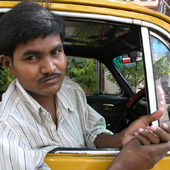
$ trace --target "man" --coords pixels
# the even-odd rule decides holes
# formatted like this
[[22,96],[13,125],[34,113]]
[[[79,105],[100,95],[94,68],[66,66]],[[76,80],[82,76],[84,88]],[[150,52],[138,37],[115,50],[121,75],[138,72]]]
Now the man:
[[[145,159],[146,166],[141,168],[151,167],[166,154],[169,149],[169,128],[155,129],[153,134],[149,131],[145,130],[151,122],[161,118],[162,112],[158,111],[154,114],[149,116],[143,117],[136,121],[127,129],[117,134],[113,135],[110,131],[106,130],[104,119],[87,104],[85,94],[79,86],[71,80],[65,77],[66,59],[63,48],[64,30],[62,19],[44,8],[35,3],[21,3],[5,14],[0,20],[0,51],[2,64],[8,69],[10,73],[15,74],[17,79],[12,82],[7,91],[3,96],[0,106],[0,169],[26,169],[30,170],[39,169],[50,169],[43,161],[47,153],[51,150],[57,147],[87,147],[91,148],[100,147],[121,147],[125,146],[116,160],[110,165],[109,169],[117,170],[122,169],[118,164],[124,162],[124,156],[127,151],[133,151],[131,153],[137,163]],[[144,155],[151,151],[153,157],[152,160],[146,160],[146,156]],[[140,149],[143,155],[139,155],[134,152],[136,148]],[[157,144],[152,146],[141,146],[139,140],[144,144]],[[128,162],[124,164],[125,170],[130,170],[126,164],[130,166]],[[153,149],[158,150],[155,148],[159,148],[159,154],[153,153]],[[134,135],[138,131],[139,135]],[[164,143],[159,144],[160,140]],[[134,156],[138,155],[138,159]],[[135,168],[137,164],[132,167]]]

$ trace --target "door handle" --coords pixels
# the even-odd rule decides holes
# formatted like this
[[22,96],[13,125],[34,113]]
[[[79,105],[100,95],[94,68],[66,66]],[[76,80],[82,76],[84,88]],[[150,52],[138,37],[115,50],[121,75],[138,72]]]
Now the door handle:
[[113,104],[103,104],[102,107],[102,109],[106,111],[113,110],[114,106]]

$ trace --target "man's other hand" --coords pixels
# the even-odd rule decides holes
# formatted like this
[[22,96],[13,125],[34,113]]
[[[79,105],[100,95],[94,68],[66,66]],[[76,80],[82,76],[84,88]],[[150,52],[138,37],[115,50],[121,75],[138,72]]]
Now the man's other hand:
[[[151,122],[155,121],[159,119],[160,119],[163,114],[164,113],[160,110],[157,111],[152,114],[144,116],[141,117],[132,123],[131,124],[130,126],[121,132],[122,133],[123,133],[122,145],[124,145],[128,143],[131,139],[136,138],[136,133],[138,133],[139,129],[147,129],[147,128]],[[155,143],[158,143],[158,141],[155,141]]]
[[125,145],[117,156],[110,165],[107,170],[125,170],[123,169],[130,170],[135,170],[133,169],[140,170],[147,170],[153,168],[156,163],[165,156],[170,149],[170,141],[166,142],[167,143],[156,144],[146,145],[142,145],[140,141],[137,139],[132,139],[130,142]]

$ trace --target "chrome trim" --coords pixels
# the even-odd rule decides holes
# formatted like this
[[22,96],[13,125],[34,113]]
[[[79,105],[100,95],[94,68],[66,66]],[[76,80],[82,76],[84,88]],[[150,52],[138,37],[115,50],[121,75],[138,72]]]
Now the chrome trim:
[[98,148],[100,149],[96,149],[88,150],[90,149],[84,150],[85,149],[79,150],[74,149],[70,150],[65,149],[67,150],[58,150],[55,152],[53,153],[59,153],[74,154],[85,154],[100,155],[115,155],[119,153],[120,151],[120,149],[118,148],[108,148],[102,149]]
[[2,13],[3,11],[4,13],[9,11],[11,8],[0,8],[0,12]]
[[144,21],[143,20],[141,26],[147,27],[158,31],[160,32],[166,36],[170,39],[170,33],[167,32],[167,31],[160,27],[154,24]]
[[[155,84],[153,74],[154,76],[153,71],[153,66],[152,61],[151,50],[149,38],[149,32],[148,28],[144,27],[141,27],[141,32],[143,44],[144,56],[144,60],[146,71],[146,76],[148,91],[149,100],[150,112],[151,113],[155,112],[157,109],[156,97],[155,88]],[[156,121],[152,123],[152,125],[157,126],[159,125],[158,122],[159,121]],[[147,56],[147,60],[146,58]]]
[[[98,20],[97,19],[109,21],[113,21],[126,23],[131,24],[133,23],[133,20],[128,18],[117,17],[110,15],[93,14],[85,13],[72,12],[56,11],[51,11],[55,14],[56,14],[66,17],[71,17],[69,16],[73,17],[84,18],[94,19]],[[0,8],[0,12],[4,12],[4,13],[10,10],[12,8]]]
[[150,35],[154,36],[155,37],[159,40],[169,49],[170,49],[170,43],[164,40],[162,37],[155,33],[151,31],[150,30]]
[[72,16],[73,17],[83,18],[94,19],[98,20],[113,21],[120,22],[124,23],[131,24],[133,23],[133,19],[127,18],[118,17],[110,15],[93,14],[88,13],[84,13],[70,12],[56,11],[52,11],[53,13],[63,16],[68,17]]

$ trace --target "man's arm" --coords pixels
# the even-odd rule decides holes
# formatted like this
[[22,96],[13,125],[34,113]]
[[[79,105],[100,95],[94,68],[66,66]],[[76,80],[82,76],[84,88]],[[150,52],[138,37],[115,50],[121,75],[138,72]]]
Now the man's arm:
[[[101,134],[96,137],[95,142],[96,147],[102,148],[109,147],[119,147],[119,148],[123,146],[129,142],[132,139],[137,137],[136,134],[137,133],[138,133],[141,128],[143,129],[147,129],[147,128],[151,122],[158,120],[162,115],[164,113],[160,110],[159,110],[154,113],[149,115],[140,117],[139,119],[135,121],[127,128],[121,132],[114,135],[105,134]],[[148,144],[152,143],[156,144],[160,142],[159,138],[155,138],[155,137],[152,133],[148,133],[148,135],[143,138],[139,139],[144,143],[142,144]],[[147,138],[148,136],[148,140]]]
[[103,133],[97,136],[98,137],[94,140],[96,141],[94,142],[96,147],[99,148],[120,148],[122,147],[122,143],[123,135],[124,132],[122,132],[112,135]]

